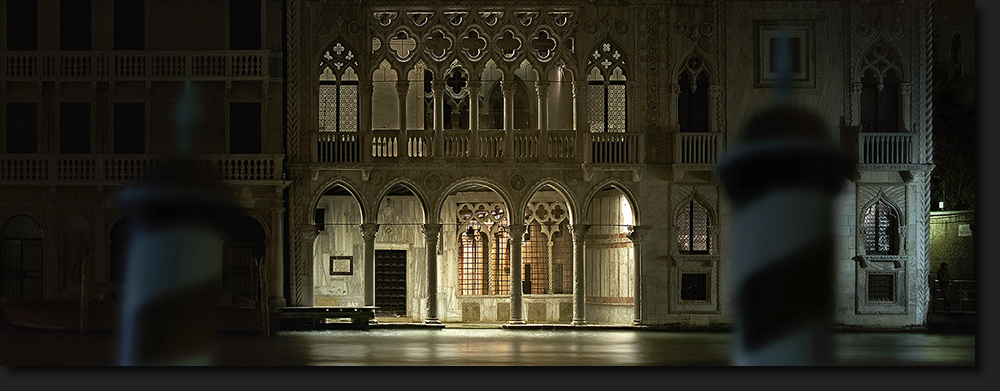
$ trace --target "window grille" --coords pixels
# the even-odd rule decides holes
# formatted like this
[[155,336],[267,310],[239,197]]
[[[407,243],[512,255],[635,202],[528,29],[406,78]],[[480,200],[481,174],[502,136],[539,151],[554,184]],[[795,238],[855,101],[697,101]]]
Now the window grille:
[[542,294],[551,292],[546,292],[548,284],[548,240],[541,230],[541,225],[536,222],[529,225],[525,238],[528,238],[522,244],[522,261],[524,265],[522,270],[524,281],[530,281],[530,291],[527,290],[522,293],[529,294]]
[[497,295],[509,295],[510,291],[510,260],[509,247],[510,239],[504,226],[501,226],[499,232],[494,234],[493,241],[491,248],[491,260],[494,260],[493,265],[494,270],[492,283],[493,290],[492,294]]
[[357,105],[358,95],[358,81],[342,81],[339,85],[332,81],[321,81],[319,95],[319,131],[324,132],[358,132],[358,109]]
[[896,302],[896,275],[887,273],[872,273],[867,275],[867,301]]
[[478,228],[478,224],[474,220],[468,231],[461,234],[460,269],[460,295],[476,295],[483,294],[483,261],[482,257],[484,244]]
[[677,236],[679,251],[685,253],[708,254],[710,251],[710,242],[708,232],[708,227],[710,224],[710,217],[707,208],[692,199],[679,214],[677,224],[679,231]]
[[867,254],[880,255],[898,255],[897,235],[898,225],[898,218],[895,211],[889,204],[882,200],[879,200],[866,211],[864,217],[865,239],[865,249]]
[[707,273],[683,273],[681,276],[681,300],[703,301],[707,300]]

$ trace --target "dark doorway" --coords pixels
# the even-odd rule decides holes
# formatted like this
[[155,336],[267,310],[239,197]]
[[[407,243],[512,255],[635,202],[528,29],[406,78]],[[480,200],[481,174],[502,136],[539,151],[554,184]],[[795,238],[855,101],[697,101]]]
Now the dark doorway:
[[259,299],[259,262],[263,262],[265,236],[263,228],[256,220],[248,216],[241,216],[232,225],[226,234],[223,249],[223,289],[227,294],[229,305],[238,306],[254,306]]
[[407,316],[406,305],[406,250],[375,250],[375,304],[378,308],[376,315],[382,317],[403,317]]
[[42,250],[43,234],[42,229],[34,219],[24,215],[19,215],[9,218],[0,231],[0,299],[14,300],[21,299],[42,299],[42,264],[43,254]]

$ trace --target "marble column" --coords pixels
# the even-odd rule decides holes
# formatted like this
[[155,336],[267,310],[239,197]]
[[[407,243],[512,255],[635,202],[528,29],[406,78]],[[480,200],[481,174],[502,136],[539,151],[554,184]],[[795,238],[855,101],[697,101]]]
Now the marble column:
[[633,247],[633,264],[634,268],[633,289],[634,315],[633,325],[640,325],[642,320],[641,305],[642,269],[641,265],[642,257],[641,244],[647,235],[650,227],[640,226],[633,226],[631,231],[627,237],[632,241]]
[[400,159],[405,160],[409,157],[409,151],[407,125],[406,121],[407,117],[407,110],[406,103],[409,86],[408,80],[397,80],[395,84],[395,89],[397,94],[398,110],[397,114],[399,127],[399,134],[397,142],[397,155]]
[[438,291],[437,270],[437,256],[436,251],[439,238],[439,234],[442,228],[441,224],[423,224],[423,231],[425,239],[427,270],[427,314],[425,319],[425,323],[430,324],[440,324],[437,312],[437,295]]
[[516,89],[515,81],[501,80],[501,91],[503,95],[504,109],[504,133],[505,143],[503,155],[504,159],[509,159],[513,157],[513,150],[514,140],[513,136],[514,122],[514,96]]
[[590,130],[587,121],[587,96],[588,82],[585,80],[575,80],[573,83],[574,119],[576,132],[576,144],[575,163],[582,163],[588,161],[590,152],[589,143]]
[[522,297],[522,281],[521,258],[522,236],[526,229],[526,225],[509,225],[507,228],[511,239],[510,250],[510,281],[511,287],[510,291],[511,299],[509,324],[523,324]]
[[548,121],[548,109],[547,105],[548,97],[549,81],[538,81],[535,83],[537,99],[539,140],[538,139],[539,152],[539,156],[542,161],[547,161],[550,155],[549,148]]
[[371,121],[372,111],[371,107],[372,102],[373,86],[371,81],[360,81],[358,92],[358,113],[359,115],[358,132],[363,135],[362,142],[361,158],[363,162],[367,163],[371,161],[372,157],[372,144]]
[[300,235],[298,239],[300,241],[299,246],[298,273],[295,273],[294,278],[301,282],[295,288],[298,293],[294,298],[294,302],[293,306],[300,306],[311,307],[315,305],[314,292],[314,260],[313,245],[315,240],[319,233],[313,224],[307,224],[302,226],[299,231]]
[[479,92],[481,85],[481,81],[469,81],[467,85],[467,89],[469,93],[469,106],[470,116],[469,120],[470,130],[470,157],[475,161],[480,160],[479,141]]
[[434,80],[432,83],[432,87],[434,103],[434,134],[433,151],[432,156],[439,158],[443,157],[443,149],[444,103],[444,96],[446,85],[443,80]]
[[590,228],[590,225],[573,225],[571,228],[573,236],[574,245],[574,258],[573,279],[574,283],[573,292],[573,319],[571,324],[576,325],[581,325],[586,324],[585,307],[585,286],[585,247],[586,235]]
[[375,306],[374,294],[375,260],[374,247],[376,234],[379,228],[379,224],[369,223],[364,223],[359,226],[362,232],[364,244],[364,306]]
[[[285,299],[283,295],[284,289],[284,250],[282,244],[284,235],[283,226],[285,208],[277,208],[272,210],[272,226],[274,227],[270,247],[272,252],[271,257],[271,261],[268,266],[267,273],[267,292],[268,304],[271,309],[279,309],[285,306]],[[277,196],[280,197],[280,189]]]

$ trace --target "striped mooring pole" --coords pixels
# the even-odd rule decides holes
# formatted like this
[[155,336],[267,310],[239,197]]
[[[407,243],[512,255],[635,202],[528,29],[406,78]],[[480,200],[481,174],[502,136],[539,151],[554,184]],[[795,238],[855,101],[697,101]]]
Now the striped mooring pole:
[[217,330],[217,317],[222,285],[223,234],[239,214],[238,206],[230,198],[211,162],[198,161],[192,157],[194,143],[192,129],[197,101],[193,85],[186,83],[178,108],[176,123],[176,155],[153,167],[142,181],[123,190],[118,199],[119,207],[125,210],[135,223],[127,252],[121,318],[119,361],[121,365],[211,365],[213,343]]
[[733,223],[733,282],[735,286],[736,330],[733,347],[734,365],[826,365],[832,354],[831,331],[834,283],[832,220],[832,201],[841,189],[848,167],[847,159],[832,142],[821,120],[815,115],[794,107],[781,105],[759,114],[751,120],[734,149],[720,163],[718,169],[727,193],[736,205]]
[[119,198],[119,204],[136,221],[127,253],[121,319],[120,365],[211,365],[212,343],[217,329],[215,315],[219,304],[224,230],[237,213],[236,205],[227,198],[215,173],[207,166],[192,159],[176,158],[154,167],[142,184],[125,189]]

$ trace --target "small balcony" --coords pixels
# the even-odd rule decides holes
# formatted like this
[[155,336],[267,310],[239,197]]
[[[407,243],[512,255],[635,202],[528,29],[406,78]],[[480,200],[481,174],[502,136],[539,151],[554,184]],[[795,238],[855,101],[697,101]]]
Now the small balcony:
[[674,134],[673,150],[674,162],[678,164],[712,165],[717,164],[722,146],[722,135],[718,133],[684,132],[679,132]]
[[[49,183],[90,185],[121,184],[143,178],[150,168],[169,157],[165,155],[115,154],[5,154],[0,159],[0,183],[44,184]],[[282,161],[285,155],[277,154],[225,154],[223,155],[197,155],[197,159],[207,165],[213,166],[219,173],[221,181],[229,182],[281,181],[283,177]]]
[[913,135],[910,133],[862,133],[858,134],[859,138],[858,147],[858,164],[878,164],[882,165],[891,164],[909,164],[913,163]]

